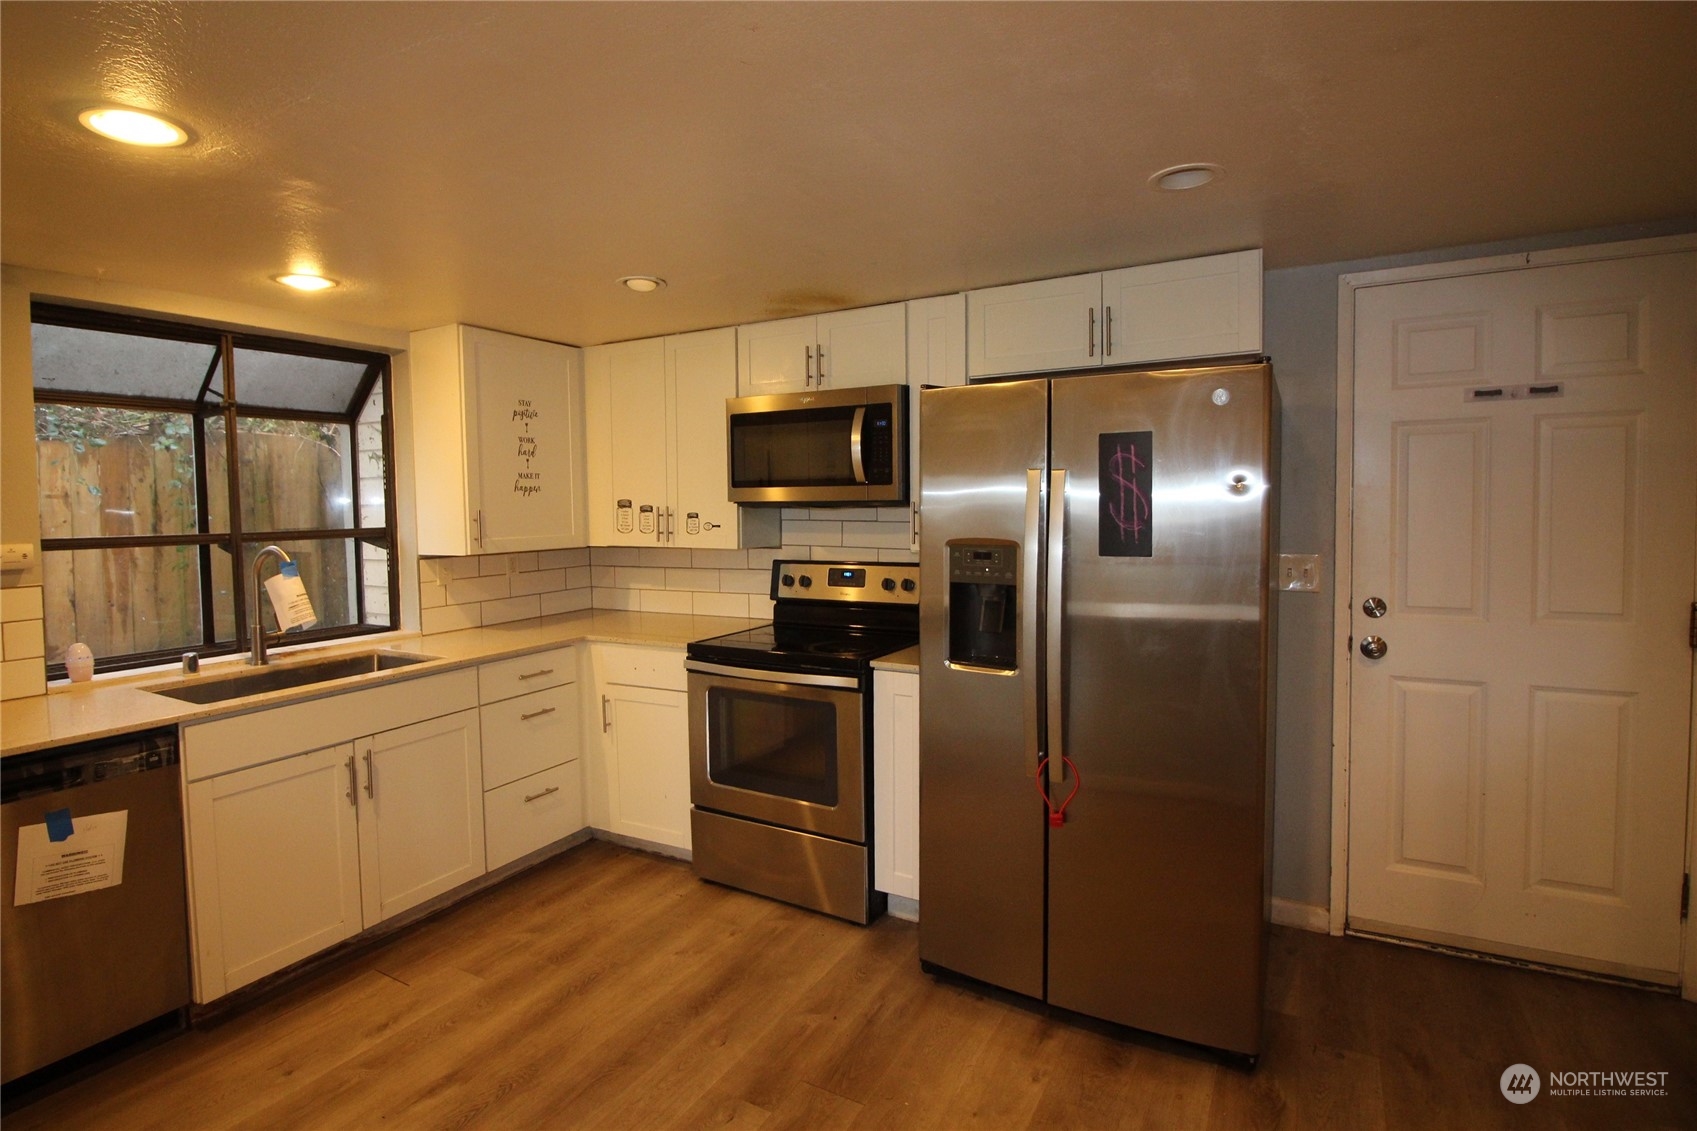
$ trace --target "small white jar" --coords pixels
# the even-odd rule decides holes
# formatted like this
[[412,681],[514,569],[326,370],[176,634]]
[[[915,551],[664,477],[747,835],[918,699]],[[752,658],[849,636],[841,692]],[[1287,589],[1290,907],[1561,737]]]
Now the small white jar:
[[94,668],[94,657],[90,648],[85,644],[79,642],[71,645],[65,651],[65,661],[67,673],[71,682],[85,682],[91,680]]

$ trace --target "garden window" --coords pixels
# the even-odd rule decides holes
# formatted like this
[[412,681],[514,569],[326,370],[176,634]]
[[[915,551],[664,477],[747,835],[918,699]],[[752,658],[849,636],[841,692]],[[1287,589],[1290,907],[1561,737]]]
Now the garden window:
[[[325,639],[390,629],[397,621],[388,356],[36,303],[32,329],[46,646],[50,677],[62,675],[64,649],[77,640],[90,645],[100,671],[157,663],[191,650],[210,655],[243,650],[248,639],[253,557],[266,544],[279,544],[297,562],[318,619],[314,627],[289,633],[288,640]],[[276,626],[262,594],[262,620],[268,630]]]

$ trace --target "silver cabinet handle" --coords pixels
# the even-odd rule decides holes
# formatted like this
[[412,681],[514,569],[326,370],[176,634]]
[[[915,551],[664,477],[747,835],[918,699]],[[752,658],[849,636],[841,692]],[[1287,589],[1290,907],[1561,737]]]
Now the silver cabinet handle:
[[1096,340],[1096,333],[1095,326],[1096,312],[1093,306],[1088,313],[1088,334],[1087,339],[1088,345],[1087,356],[1095,358]]
[[534,672],[520,674],[517,678],[522,681],[554,674],[555,669],[551,668],[545,668]]
[[850,436],[850,452],[852,468],[856,483],[865,484],[867,481],[863,461],[863,432],[866,409],[864,405],[856,408],[853,417]]
[[602,708],[603,730],[604,732],[610,729],[610,719],[609,715],[610,703],[608,696],[602,695]]
[[813,381],[813,347],[808,345],[805,349],[805,385],[811,388]]
[[825,352],[822,345],[815,345],[815,354],[817,369],[817,383],[818,387],[822,388],[826,382]]
[[1111,357],[1112,353],[1112,307],[1104,307],[1104,357]]
[[1064,700],[1062,674],[1064,663],[1063,641],[1066,522],[1066,470],[1051,470],[1050,475],[1048,526],[1047,592],[1045,606],[1048,666],[1047,712],[1048,734],[1048,777],[1051,785],[1058,785],[1064,778]]
[[551,786],[537,793],[525,796],[523,800],[525,804],[559,791],[560,787],[556,786]]
[[1021,618],[1018,641],[1020,651],[1016,658],[1024,704],[1023,712],[1025,744],[1033,774],[1039,766],[1044,752],[1042,748],[1043,736],[1039,727],[1040,711],[1038,670],[1035,660],[1038,636],[1040,530],[1043,472],[1041,468],[1027,468],[1024,541],[1021,548],[1020,587],[1017,597]]
[[364,752],[364,759],[366,767],[366,779],[365,790],[368,798],[374,799],[374,776],[373,753],[369,748]]
[[346,795],[351,805],[357,812],[358,806],[357,795],[358,785],[355,755],[350,754],[347,759],[347,769],[349,777],[349,783]]
[[519,716],[521,721],[529,720],[538,717],[554,713],[557,711],[557,707],[547,707],[533,712],[523,713]]

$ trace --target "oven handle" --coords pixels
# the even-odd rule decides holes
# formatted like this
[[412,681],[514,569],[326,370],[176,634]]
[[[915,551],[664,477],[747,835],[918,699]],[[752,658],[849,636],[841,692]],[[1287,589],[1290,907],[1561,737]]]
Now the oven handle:
[[753,681],[851,689],[858,690],[861,685],[857,677],[748,669],[693,660],[686,662],[686,670],[699,673]]

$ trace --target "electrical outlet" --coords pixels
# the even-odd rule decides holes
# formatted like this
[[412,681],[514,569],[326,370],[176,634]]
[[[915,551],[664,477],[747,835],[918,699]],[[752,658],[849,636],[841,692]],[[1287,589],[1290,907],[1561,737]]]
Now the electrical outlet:
[[37,549],[32,543],[17,543],[15,544],[5,544],[0,552],[0,566],[7,572],[27,569],[35,563]]
[[1319,554],[1281,554],[1279,558],[1279,588],[1286,591],[1309,592],[1319,592],[1321,587],[1321,568]]

